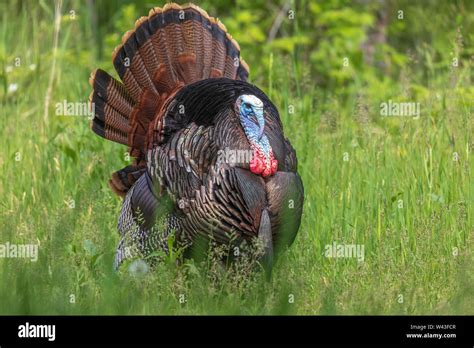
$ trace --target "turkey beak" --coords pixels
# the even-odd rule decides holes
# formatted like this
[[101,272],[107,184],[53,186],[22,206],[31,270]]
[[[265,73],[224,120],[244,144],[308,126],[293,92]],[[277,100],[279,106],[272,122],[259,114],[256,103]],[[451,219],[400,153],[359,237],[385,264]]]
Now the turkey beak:
[[265,122],[263,114],[263,108],[260,108],[255,111],[255,115],[258,123],[259,129],[258,140],[262,140],[261,139],[264,133]]

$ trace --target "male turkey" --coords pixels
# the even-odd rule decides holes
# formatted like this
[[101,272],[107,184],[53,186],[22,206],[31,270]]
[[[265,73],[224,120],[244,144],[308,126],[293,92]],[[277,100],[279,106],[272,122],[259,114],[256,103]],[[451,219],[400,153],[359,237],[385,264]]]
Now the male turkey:
[[303,184],[297,172],[297,162],[294,150],[284,135],[277,109],[261,90],[247,82],[248,66],[240,57],[240,49],[223,24],[195,5],[180,6],[172,3],[151,10],[148,17],[138,19],[133,30],[127,32],[113,54],[113,64],[123,84],[100,69],[93,72],[90,79],[93,90],[90,98],[95,107],[95,116],[91,125],[93,131],[101,137],[129,146],[129,152],[135,158],[132,164],[114,173],[109,183],[114,191],[124,198],[118,226],[121,239],[118,246],[114,265],[117,269],[125,258],[146,257],[157,251],[167,251],[170,233],[174,233],[174,244],[190,251],[200,240],[214,241],[214,245],[240,246],[243,242],[253,247],[259,239],[264,251],[262,258],[266,265],[271,265],[274,250],[288,246],[293,242],[300,224],[303,200]]

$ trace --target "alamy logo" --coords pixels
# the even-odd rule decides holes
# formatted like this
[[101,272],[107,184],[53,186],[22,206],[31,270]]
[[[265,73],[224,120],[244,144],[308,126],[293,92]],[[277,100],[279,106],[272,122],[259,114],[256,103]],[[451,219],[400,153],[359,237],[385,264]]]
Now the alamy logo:
[[29,322],[25,322],[27,323],[18,327],[18,338],[46,338],[50,341],[55,341],[55,325],[41,325],[29,324]]
[[0,244],[0,258],[29,258],[31,262],[36,262],[38,259],[38,245],[34,244],[12,244],[8,242],[4,244]]
[[61,101],[63,102],[59,102],[55,104],[56,109],[55,112],[57,116],[78,116],[87,117],[91,120],[95,114],[95,104],[90,102],[70,102],[66,100]]
[[325,249],[324,255],[328,258],[356,258],[358,262],[364,261],[364,245],[356,244],[339,244],[333,241],[333,244],[326,244]]
[[219,150],[218,153],[217,163],[225,163],[231,166],[237,166],[235,165],[250,163],[253,158],[253,150],[233,149],[227,147],[223,150]]
[[390,100],[387,102],[382,102],[380,105],[380,115],[385,117],[394,116],[399,116],[408,117],[419,118],[420,114],[420,103],[410,102],[395,102]]

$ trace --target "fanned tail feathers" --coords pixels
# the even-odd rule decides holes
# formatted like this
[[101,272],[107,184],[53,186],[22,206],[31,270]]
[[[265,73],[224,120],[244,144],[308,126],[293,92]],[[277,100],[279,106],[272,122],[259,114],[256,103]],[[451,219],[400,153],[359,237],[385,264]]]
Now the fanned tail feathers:
[[118,81],[104,71],[98,69],[91,74],[90,83],[93,88],[90,98],[95,107],[95,115],[91,127],[95,133],[106,139],[129,146],[131,155],[137,158],[135,163],[115,173],[111,180],[111,185],[115,192],[124,195],[144,169],[147,149],[152,147],[150,132],[152,121],[159,122],[167,100],[185,85],[207,78],[224,77],[246,81],[248,76],[248,66],[240,57],[240,47],[220,21],[208,15],[206,11],[192,4],[181,6],[171,2],[162,8],[157,7],[150,10],[148,17],[142,17],[136,21],[134,30],[127,31],[122,39],[122,43],[113,51],[113,64],[122,82]]

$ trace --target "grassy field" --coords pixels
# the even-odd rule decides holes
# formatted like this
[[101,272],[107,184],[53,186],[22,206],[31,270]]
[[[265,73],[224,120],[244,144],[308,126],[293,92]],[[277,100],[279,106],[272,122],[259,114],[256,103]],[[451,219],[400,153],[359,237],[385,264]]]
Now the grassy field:
[[[109,188],[107,182],[111,173],[127,164],[126,147],[105,141],[91,133],[87,117],[56,116],[56,103],[64,101],[86,102],[90,91],[88,76],[96,66],[113,72],[110,58],[98,59],[88,52],[89,43],[82,38],[89,30],[82,22],[64,15],[60,24],[57,46],[54,41],[54,5],[36,1],[31,11],[22,10],[20,16],[11,16],[6,4],[0,15],[1,102],[0,129],[0,243],[39,244],[38,262],[12,258],[0,258],[0,314],[474,314],[473,243],[474,222],[473,143],[474,126],[472,115],[474,95],[470,63],[456,69],[447,67],[428,74],[428,79],[409,72],[395,84],[384,79],[362,79],[354,74],[355,88],[340,91],[326,90],[314,84],[305,66],[294,57],[275,54],[250,63],[252,81],[268,93],[279,109],[287,136],[297,151],[300,173],[305,185],[305,200],[302,224],[295,244],[280,258],[268,283],[261,274],[248,275],[239,268],[224,274],[213,266],[198,268],[192,261],[178,267],[172,262],[160,264],[154,271],[141,276],[124,268],[118,273],[112,272],[112,262],[118,238],[116,227],[121,201]],[[406,90],[420,106],[420,117],[380,117],[380,103],[406,98]],[[364,245],[364,260],[325,257],[325,246],[335,243]],[[42,20],[34,11],[43,11]]]

